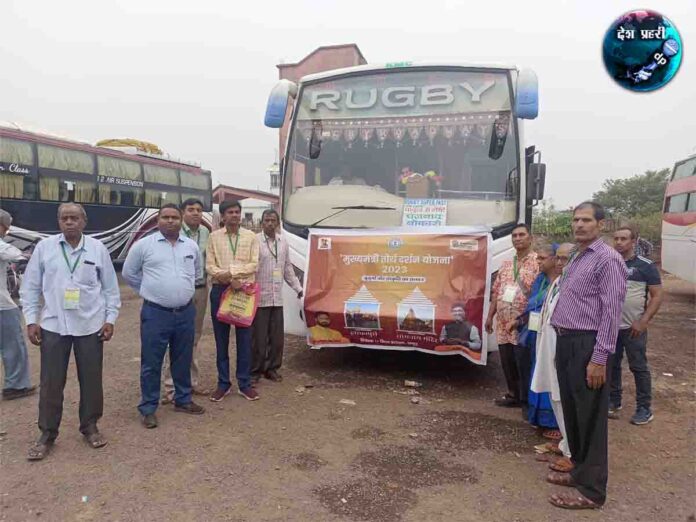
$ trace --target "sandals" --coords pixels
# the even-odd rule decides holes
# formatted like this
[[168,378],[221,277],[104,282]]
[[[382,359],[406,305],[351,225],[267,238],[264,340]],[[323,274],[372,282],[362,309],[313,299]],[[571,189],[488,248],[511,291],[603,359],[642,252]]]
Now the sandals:
[[53,442],[49,441],[45,442],[37,441],[28,451],[27,459],[31,461],[35,461],[42,460],[49,454],[53,446]]
[[565,457],[560,458],[555,460],[550,463],[549,468],[554,471],[562,473],[568,473],[572,471],[575,467],[573,463],[569,458]]
[[538,453],[551,453],[562,456],[562,452],[559,448],[557,443],[548,442],[543,444],[534,446],[535,451]]
[[552,429],[548,429],[550,430],[544,430],[541,435],[545,438],[554,441],[559,441],[562,439],[562,435],[560,431],[558,430]]
[[556,507],[573,510],[588,509],[601,509],[600,505],[592,501],[576,491],[577,492],[554,494],[549,498],[549,502]]
[[108,442],[103,435],[99,432],[94,432],[85,435],[85,439],[90,446],[95,449],[105,446]]
[[574,487],[577,485],[571,475],[567,473],[562,473],[552,472],[548,474],[546,481],[550,483],[556,485],[567,487]]

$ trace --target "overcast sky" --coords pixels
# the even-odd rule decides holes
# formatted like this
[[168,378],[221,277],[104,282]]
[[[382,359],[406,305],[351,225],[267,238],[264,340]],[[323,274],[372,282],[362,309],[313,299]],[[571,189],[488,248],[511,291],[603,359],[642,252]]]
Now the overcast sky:
[[262,126],[267,95],[278,78],[277,63],[298,61],[321,44],[357,43],[369,63],[400,61],[500,62],[535,69],[540,81],[540,118],[526,124],[526,145],[536,144],[547,164],[547,194],[561,207],[591,196],[606,178],[627,176],[672,165],[674,161],[696,152],[696,50],[696,0],[661,0],[654,5],[679,28],[685,48],[681,70],[668,86],[650,94],[633,94],[619,87],[606,75],[601,58],[602,37],[613,19],[625,11],[650,5],[626,1],[459,1],[399,2],[310,0],[241,2],[202,0],[122,0],[107,2],[76,0],[0,0],[0,62],[4,71],[0,89],[0,119],[30,124],[91,142],[110,137],[131,137],[154,142],[173,155],[197,160],[213,171],[214,182],[265,190],[269,187],[265,169],[273,162],[277,147],[277,131]]

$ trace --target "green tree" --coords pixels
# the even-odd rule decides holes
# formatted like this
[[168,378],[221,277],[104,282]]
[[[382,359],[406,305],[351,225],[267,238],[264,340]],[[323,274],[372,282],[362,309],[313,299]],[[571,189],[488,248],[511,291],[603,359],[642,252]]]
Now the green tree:
[[663,169],[658,171],[650,170],[640,175],[622,179],[609,179],[604,182],[601,190],[593,194],[593,200],[603,205],[611,214],[624,216],[631,218],[659,212],[662,207],[665,188],[671,169]]

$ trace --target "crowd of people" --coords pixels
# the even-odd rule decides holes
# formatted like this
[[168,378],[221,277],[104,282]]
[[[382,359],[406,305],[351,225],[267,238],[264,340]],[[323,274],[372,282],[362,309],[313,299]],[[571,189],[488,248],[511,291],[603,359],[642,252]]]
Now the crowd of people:
[[642,426],[653,420],[651,405],[651,380],[646,354],[648,325],[663,301],[659,271],[649,259],[636,254],[637,233],[630,225],[620,227],[613,233],[613,249],[601,236],[605,218],[605,209],[593,202],[583,202],[574,209],[572,227],[575,243],[533,245],[533,237],[527,225],[517,225],[511,233],[515,256],[501,266],[492,289],[491,304],[485,326],[489,334],[496,330],[501,362],[508,392],[494,402],[501,407],[520,408],[524,419],[538,428],[550,442],[536,447],[539,460],[549,462],[548,482],[570,489],[553,495],[548,500],[557,507],[572,509],[595,509],[605,504],[608,475],[608,418],[618,419],[622,408],[621,363],[625,351],[636,383],[637,407],[629,422]]
[[[502,407],[520,408],[524,419],[537,427],[550,442],[538,447],[538,459],[550,462],[547,481],[570,489],[550,497],[551,504],[567,509],[599,508],[606,501],[608,419],[621,417],[621,360],[625,352],[636,383],[637,407],[630,421],[638,426],[652,421],[651,384],[646,354],[648,324],[660,308],[662,293],[659,271],[651,261],[636,254],[636,232],[629,225],[614,231],[613,248],[600,237],[605,217],[604,208],[593,202],[583,202],[574,209],[572,225],[575,243],[535,245],[528,225],[520,224],[512,229],[513,259],[502,264],[494,281],[485,330],[496,333],[508,393],[495,402]],[[287,242],[279,232],[279,215],[270,209],[263,212],[261,234],[241,228],[241,203],[227,200],[219,205],[222,227],[212,233],[202,224],[203,203],[191,198],[179,206],[166,204],[157,212],[157,231],[137,241],[129,251],[122,270],[123,280],[144,299],[140,315],[141,355],[141,400],[138,408],[144,427],[156,429],[158,405],[172,403],[176,412],[198,415],[206,410],[192,400],[195,394],[219,403],[232,391],[229,354],[231,326],[217,318],[224,292],[255,281],[260,290],[257,314],[251,327],[235,326],[237,392],[249,401],[257,400],[259,379],[279,382],[283,355],[283,285],[285,281],[300,299],[303,291],[290,262]],[[103,447],[108,442],[96,426],[103,413],[102,367],[104,342],[111,340],[121,304],[118,280],[107,249],[100,241],[83,234],[88,218],[82,205],[64,202],[57,212],[61,233],[39,242],[28,264],[20,292],[28,340],[40,348],[39,437],[28,451],[29,460],[41,460],[49,454],[59,433],[70,352],[74,351],[80,389],[80,431],[91,448]],[[4,278],[0,278],[0,313],[2,356],[5,373],[3,399],[14,399],[34,394],[19,310],[8,294]],[[214,391],[202,387],[196,353],[209,300],[215,341],[218,381]],[[478,330],[463,323],[462,304],[452,307],[455,323],[442,331],[443,338],[480,344]],[[4,273],[7,263],[22,259],[22,252],[0,239],[0,272]],[[0,209],[0,238],[8,233],[13,218]],[[162,370],[167,354],[163,396],[161,392]]]

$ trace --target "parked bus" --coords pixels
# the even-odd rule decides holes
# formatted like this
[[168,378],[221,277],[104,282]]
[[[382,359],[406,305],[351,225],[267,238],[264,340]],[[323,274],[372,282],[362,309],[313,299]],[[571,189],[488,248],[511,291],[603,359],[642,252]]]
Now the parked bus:
[[[485,225],[492,229],[492,262],[494,271],[513,254],[510,233],[516,222],[530,223],[532,207],[543,195],[545,168],[533,147],[524,148],[523,120],[536,118],[538,110],[537,77],[532,71],[500,66],[414,65],[407,62],[380,66],[367,65],[319,73],[301,78],[297,84],[281,79],[269,96],[265,124],[276,129],[284,125],[289,103],[293,105],[284,157],[281,166],[281,195],[282,227],[290,247],[290,258],[297,274],[302,278],[308,251],[307,239],[309,228],[364,229],[401,226],[404,201],[416,197],[447,200],[447,226]],[[284,302],[286,331],[300,335],[307,333],[298,302],[287,285]],[[438,180],[436,189],[409,193],[401,179],[410,172],[429,173]]]
[[677,162],[674,167],[666,188],[662,224],[662,269],[690,282],[696,282],[696,154],[687,159]]
[[[116,264],[122,263],[131,244],[156,226],[156,210],[164,203],[178,204],[192,196],[203,201],[206,211],[212,211],[211,173],[194,164],[162,155],[143,153],[134,148],[119,149],[100,147],[39,132],[31,132],[12,124],[0,123],[0,207],[13,214],[13,224],[8,240],[25,251],[42,238],[57,233],[57,208],[63,201],[83,204],[88,216],[86,233],[104,242]],[[209,227],[211,220],[208,212],[205,218]]]

